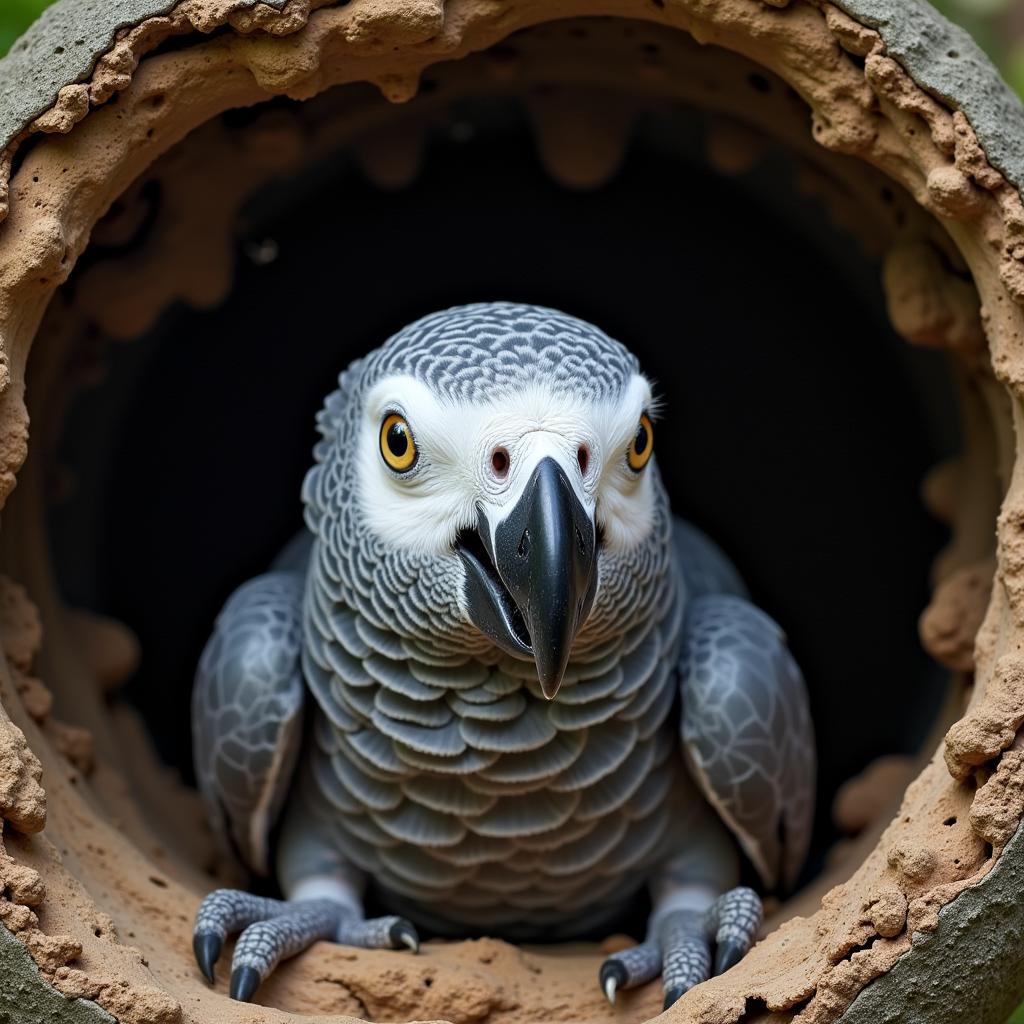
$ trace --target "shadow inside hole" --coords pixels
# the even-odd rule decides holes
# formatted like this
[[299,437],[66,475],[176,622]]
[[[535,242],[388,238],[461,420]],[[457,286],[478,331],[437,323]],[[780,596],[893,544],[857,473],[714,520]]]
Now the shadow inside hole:
[[877,755],[915,750],[941,701],[945,678],[919,647],[915,620],[928,601],[928,572],[946,534],[919,503],[922,476],[957,447],[953,397],[943,356],[906,347],[886,322],[877,266],[828,224],[820,205],[794,198],[787,161],[773,158],[739,181],[717,178],[698,161],[699,129],[689,122],[671,149],[662,130],[640,132],[618,176],[594,192],[567,192],[544,175],[521,116],[503,108],[432,144],[417,183],[402,192],[382,192],[367,183],[343,154],[293,180],[264,190],[248,204],[234,293],[215,311],[171,308],[145,337],[113,351],[106,381],[78,398],[61,446],[80,486],[51,518],[55,563],[68,600],[121,618],[141,638],[142,664],[123,694],[144,713],[162,757],[190,778],[189,701],[192,673],[216,613],[233,588],[260,571],[301,524],[300,483],[311,460],[314,415],[344,365],[417,316],[451,304],[500,298],[552,305],[593,321],[634,349],[664,402],[656,434],[656,455],[677,512],[705,528],[739,564],[757,601],[783,625],[808,681],[820,755],[818,815],[809,873],[834,837],[829,808],[837,787]]

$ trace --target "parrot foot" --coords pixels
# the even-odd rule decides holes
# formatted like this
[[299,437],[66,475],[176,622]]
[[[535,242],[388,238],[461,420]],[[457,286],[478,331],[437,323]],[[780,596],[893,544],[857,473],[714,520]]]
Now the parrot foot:
[[228,935],[240,933],[234,949],[229,992],[232,998],[246,1002],[282,960],[300,953],[320,939],[363,948],[419,949],[419,939],[414,926],[403,918],[391,916],[365,920],[347,904],[327,898],[289,901],[257,896],[238,890],[220,889],[212,892],[203,900],[197,913],[193,936],[193,950],[202,973],[212,983],[214,979],[214,968]]
[[[638,986],[662,975],[665,1009],[672,1005],[689,989],[715,975],[723,973],[738,962],[752,946],[763,917],[762,901],[753,890],[739,886],[720,896],[706,912],[684,909],[669,911],[657,920],[647,941],[607,957],[600,968],[599,981],[609,1002],[614,1003],[618,991]],[[712,944],[716,954],[712,960]]]
[[714,975],[722,974],[740,961],[753,944],[763,920],[763,906],[760,898],[751,888],[737,887],[725,893],[718,899],[709,912],[710,922],[713,927],[716,947]]

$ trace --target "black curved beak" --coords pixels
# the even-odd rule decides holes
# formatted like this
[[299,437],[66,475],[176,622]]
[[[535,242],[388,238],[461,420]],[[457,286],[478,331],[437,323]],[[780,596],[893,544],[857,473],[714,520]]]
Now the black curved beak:
[[519,501],[494,531],[494,542],[481,512],[480,531],[460,537],[459,550],[467,570],[467,602],[471,620],[497,644],[513,655],[534,657],[542,691],[551,700],[561,684],[575,636],[590,612],[597,586],[595,525],[579,501],[566,474],[552,458],[545,458],[537,465]]

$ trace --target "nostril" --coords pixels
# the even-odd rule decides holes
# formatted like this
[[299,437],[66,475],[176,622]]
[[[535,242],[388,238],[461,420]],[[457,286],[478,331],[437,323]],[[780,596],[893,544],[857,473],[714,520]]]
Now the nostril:
[[586,475],[588,469],[590,458],[589,448],[585,445],[580,445],[577,452],[577,458],[580,470],[583,475]]
[[518,547],[518,553],[519,557],[525,557],[528,553],[530,549],[530,539],[529,530],[525,530],[522,535]]
[[498,447],[493,452],[491,458],[491,463],[494,474],[498,479],[504,479],[508,473],[510,462],[510,457],[508,451],[503,447]]

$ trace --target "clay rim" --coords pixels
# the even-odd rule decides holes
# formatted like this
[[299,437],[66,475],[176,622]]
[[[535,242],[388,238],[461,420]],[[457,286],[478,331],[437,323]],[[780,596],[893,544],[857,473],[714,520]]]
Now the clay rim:
[[[945,181],[942,188],[930,187],[935,167],[929,168],[924,181],[886,168],[911,189],[925,208],[937,216],[957,242],[981,287],[989,318],[987,324],[996,371],[1009,386],[1015,403],[1019,394],[1017,369],[1006,349],[1016,332],[1021,310],[1010,311],[1005,304],[1008,297],[1014,306],[1021,301],[1022,292],[1017,279],[1020,258],[1011,244],[1020,228],[1017,212],[1021,197],[986,166],[983,153],[974,153],[970,147],[971,125],[964,119],[953,127],[962,151],[960,163],[969,187],[951,188]],[[50,209],[46,212],[55,222],[45,226],[41,261],[37,258],[29,269],[33,272],[43,271],[42,276],[29,280],[30,274],[17,275],[6,260],[3,278],[6,301],[0,309],[2,330],[9,371],[8,387],[2,412],[7,430],[4,455],[6,493],[13,487],[13,475],[25,455],[24,412],[21,402],[25,358],[34,328],[53,289],[65,278],[76,255],[84,248],[87,231],[84,219],[76,224],[66,209]],[[996,587],[979,651],[979,683],[965,725],[953,734],[949,750],[950,769],[961,779],[968,777],[975,767],[985,765],[1012,743],[1012,734],[1019,722],[1011,724],[1003,717],[1002,731],[994,743],[991,738],[980,738],[970,725],[999,714],[984,701],[988,680],[995,680],[1004,691],[1015,666],[997,657],[1010,647],[1008,641],[1019,627],[1021,616],[1017,611],[1019,590],[1012,555],[1016,547],[1011,533],[1017,518],[1016,489],[1011,489],[1000,523],[1000,537],[1003,562],[1002,588]],[[310,74],[295,76],[286,71],[281,78],[281,67],[260,66],[259,55],[247,65],[265,95],[273,91],[282,91],[297,95],[310,95],[329,84],[329,74],[310,82]],[[698,37],[725,43],[738,41],[728,34],[736,31],[737,21],[725,26],[702,24],[681,5],[667,10],[663,17],[669,24],[680,11],[679,21],[692,23],[675,26],[688,28]],[[816,125],[816,136],[828,135],[826,129],[833,129],[836,134],[823,140],[825,144],[843,151],[856,152],[859,146],[868,151],[873,143],[856,134],[842,135],[846,127],[833,119],[820,131]],[[484,31],[468,45],[469,32],[464,23],[458,27],[467,34],[443,40],[449,55],[488,45],[502,36]],[[916,104],[914,118],[938,119],[941,115],[916,98],[902,108],[893,99],[894,92],[884,98],[894,109],[888,113],[899,133],[901,117]],[[388,77],[386,72],[380,70],[376,78],[397,99],[414,87],[414,75]],[[874,44],[850,25],[842,25],[836,32],[839,38],[846,32],[845,42],[858,57],[866,56],[856,50]],[[23,217],[19,225],[15,219],[20,209],[27,209],[32,189],[27,187],[23,195],[16,194],[12,203],[12,223],[6,230],[19,227],[23,230],[29,222]],[[415,12],[422,15],[420,26],[428,24],[434,32],[441,23],[431,12],[441,13],[439,6],[423,5]],[[973,225],[986,220],[990,229],[995,217],[1003,229],[997,246]],[[321,44],[331,30],[324,18],[313,22],[299,35],[319,35]],[[428,32],[421,41],[415,38],[422,30],[417,28],[412,41],[402,40],[411,50],[422,43],[425,48],[441,38]],[[1005,473],[1013,459],[1012,450],[1004,437],[1000,462]],[[650,10],[633,10],[640,5],[619,4],[614,11],[597,13],[627,13],[650,15]],[[19,237],[9,239],[0,233],[0,251],[18,249]],[[869,50],[867,56],[878,57],[875,73],[893,74],[890,67],[878,68],[879,62],[885,59],[883,54]],[[402,19],[396,12],[392,21],[404,35],[410,19]],[[163,139],[148,148],[149,157],[167,146]],[[120,168],[130,178],[132,162],[126,155]],[[51,241],[62,239],[66,247],[61,252],[52,251]],[[27,301],[21,311],[15,312],[15,299],[23,294]],[[928,162],[920,151],[914,154],[914,144],[907,147],[921,164]],[[985,200],[993,197],[994,208],[979,212]],[[33,152],[15,183],[29,170],[29,162],[39,156]],[[420,65],[425,66],[438,56],[435,49]],[[364,55],[372,62],[375,56],[372,43]],[[747,40],[747,49],[757,51],[760,44]],[[806,84],[792,81],[798,74],[789,67],[791,84]],[[326,8],[323,15],[342,13],[336,9]],[[540,17],[536,11],[522,16],[525,24],[531,15]],[[95,208],[86,212],[94,219],[99,214]],[[235,12],[248,4],[235,4]],[[914,136],[903,133],[903,142]],[[574,9],[572,13],[596,13]],[[931,123],[933,137],[939,133]],[[377,67],[383,67],[386,61],[379,61]],[[878,158],[877,151],[868,156]],[[421,62],[412,60],[413,67]]]

